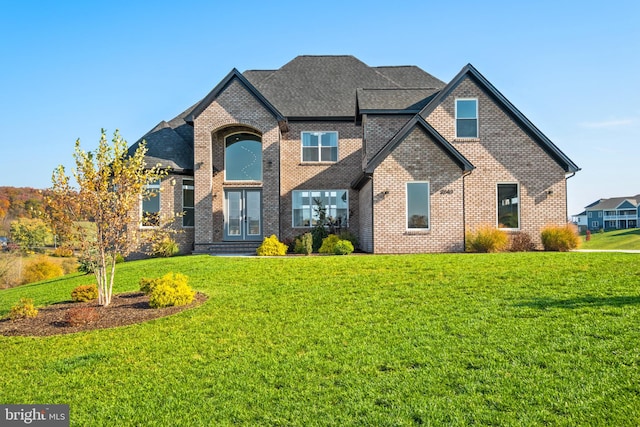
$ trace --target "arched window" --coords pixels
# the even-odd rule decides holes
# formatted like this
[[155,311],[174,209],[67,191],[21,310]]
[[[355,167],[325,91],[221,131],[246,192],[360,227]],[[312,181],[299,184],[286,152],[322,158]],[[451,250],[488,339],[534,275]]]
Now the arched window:
[[262,145],[260,136],[248,133],[238,133],[227,136],[225,140],[225,181],[262,181]]

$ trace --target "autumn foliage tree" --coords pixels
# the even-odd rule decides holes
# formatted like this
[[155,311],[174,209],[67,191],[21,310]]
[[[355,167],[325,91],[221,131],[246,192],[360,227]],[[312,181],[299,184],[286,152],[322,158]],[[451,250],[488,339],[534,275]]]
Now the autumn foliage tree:
[[[85,258],[89,258],[95,267],[94,271],[98,289],[98,301],[100,305],[107,306],[111,303],[117,256],[126,256],[134,249],[137,243],[136,235],[131,224],[131,214],[139,204],[142,197],[150,196],[146,189],[146,185],[161,178],[166,172],[156,166],[149,168],[145,167],[144,157],[146,152],[146,144],[142,142],[132,154],[127,151],[127,143],[116,129],[110,145],[103,128],[98,148],[92,152],[82,150],[79,139],[75,145],[74,159],[76,168],[73,174],[79,188],[73,188],[63,166],[57,168],[53,171],[51,192],[47,198],[47,213],[52,227],[61,237],[78,243]],[[82,227],[79,221],[87,218],[95,224],[94,231],[89,233],[86,227]]]

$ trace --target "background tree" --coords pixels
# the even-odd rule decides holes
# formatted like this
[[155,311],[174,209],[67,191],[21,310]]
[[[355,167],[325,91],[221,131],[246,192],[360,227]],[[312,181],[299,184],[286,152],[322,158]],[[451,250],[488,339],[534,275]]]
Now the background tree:
[[44,221],[40,219],[20,218],[11,222],[10,229],[11,240],[19,245],[23,250],[32,251],[42,247],[45,245],[45,241],[50,235],[49,229]]
[[[132,214],[142,198],[150,196],[144,186],[159,179],[167,173],[157,166],[146,168],[144,160],[146,145],[143,141],[133,153],[128,153],[127,144],[116,129],[110,145],[103,128],[98,148],[93,152],[87,152],[81,149],[80,140],[76,141],[74,156],[76,168],[73,175],[78,184],[78,189],[73,189],[62,165],[54,170],[52,178],[53,187],[46,199],[47,207],[46,212],[55,231],[67,240],[77,242],[84,257],[93,260],[95,267],[94,271],[99,293],[98,301],[100,305],[107,306],[111,303],[117,256],[127,256],[137,246],[137,237],[135,223]],[[89,234],[79,221],[87,218],[95,224],[94,231]]]

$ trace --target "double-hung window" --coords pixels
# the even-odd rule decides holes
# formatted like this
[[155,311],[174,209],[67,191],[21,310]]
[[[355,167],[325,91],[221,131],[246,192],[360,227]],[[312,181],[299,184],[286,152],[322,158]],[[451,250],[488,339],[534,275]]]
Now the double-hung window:
[[302,142],[302,162],[336,162],[338,159],[338,132],[302,132],[301,138]]
[[519,216],[519,185],[516,183],[497,184],[497,206],[498,228],[509,229],[520,229]]
[[456,138],[478,138],[478,99],[456,99],[455,115],[456,117]]
[[348,190],[295,190],[292,196],[292,207],[293,227],[313,227],[322,222],[344,227],[348,226]]
[[429,192],[429,182],[407,182],[406,187],[406,209],[407,229],[412,230],[425,230],[429,229],[429,201],[430,197]]
[[145,194],[143,195],[142,206],[142,218],[141,225],[144,227],[156,227],[160,225],[160,180],[156,180],[145,186]]
[[193,227],[195,218],[194,205],[194,179],[184,179],[182,184],[183,204],[183,212],[182,223],[183,227]]

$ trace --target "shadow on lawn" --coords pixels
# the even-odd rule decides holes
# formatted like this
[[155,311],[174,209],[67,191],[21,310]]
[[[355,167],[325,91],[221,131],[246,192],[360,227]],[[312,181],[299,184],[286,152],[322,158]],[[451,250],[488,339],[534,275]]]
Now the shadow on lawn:
[[640,304],[640,296],[618,296],[606,297],[584,296],[586,297],[564,299],[544,298],[539,298],[524,302],[515,304],[516,307],[526,307],[542,309],[559,308],[573,309],[587,307],[596,307],[605,306],[618,307],[628,305],[635,305]]

